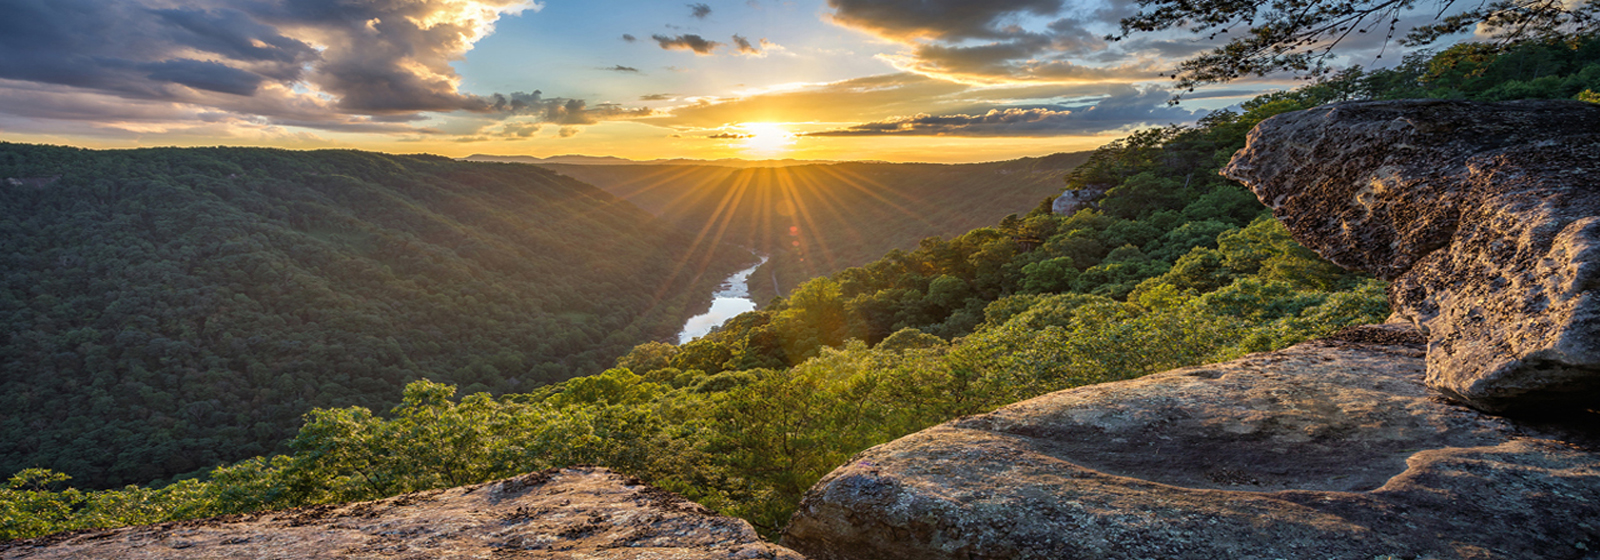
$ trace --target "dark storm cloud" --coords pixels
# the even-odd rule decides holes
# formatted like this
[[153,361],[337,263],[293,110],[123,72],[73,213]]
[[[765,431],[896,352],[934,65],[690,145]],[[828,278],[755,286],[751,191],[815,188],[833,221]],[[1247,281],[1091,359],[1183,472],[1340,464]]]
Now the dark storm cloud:
[[691,17],[704,20],[712,13],[712,8],[708,5],[703,3],[687,4],[687,6],[691,9]]
[[685,34],[676,36],[653,35],[652,39],[658,42],[661,48],[667,50],[690,50],[699,55],[711,55],[718,47],[723,46],[723,43],[708,40],[698,35],[692,34]]
[[1159,89],[1140,90],[1124,86],[1113,94],[1091,105],[1070,107],[994,108],[982,114],[919,115],[866,123],[844,129],[807,134],[811,136],[871,136],[894,135],[932,136],[1035,137],[1091,134],[1123,130],[1134,127],[1192,121],[1201,113],[1168,106],[1169,93]]

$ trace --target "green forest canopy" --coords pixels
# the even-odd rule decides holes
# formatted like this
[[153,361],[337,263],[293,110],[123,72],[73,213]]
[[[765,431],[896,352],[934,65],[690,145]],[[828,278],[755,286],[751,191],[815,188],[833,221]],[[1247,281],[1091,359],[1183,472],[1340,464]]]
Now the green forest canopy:
[[535,168],[345,151],[294,152],[264,149],[162,149],[105,151],[0,143],[0,332],[0,470],[45,467],[72,473],[81,484],[107,486],[150,481],[282,449],[305,413],[319,406],[392,407],[405,383],[427,377],[498,395],[601,371],[619,354],[641,341],[669,338],[723,276],[752,258],[738,249],[702,243],[605,192]]
[[1068,177],[1069,186],[1109,185],[1099,209],[1058,217],[1044,207],[950,239],[928,239],[915,248],[805,284],[775,305],[739,316],[707,337],[681,346],[654,342],[635,346],[606,371],[519,394],[474,393],[458,399],[453,386],[420,380],[405,387],[402,404],[382,414],[365,407],[323,408],[308,414],[288,453],[219,466],[205,479],[92,493],[65,487],[65,474],[39,469],[18,472],[0,493],[0,538],[377,497],[498,478],[543,468],[581,463],[606,464],[753,523],[769,537],[781,528],[806,488],[856,452],[957,416],[987,410],[1042,393],[1277,348],[1352,325],[1380,321],[1389,313],[1382,283],[1325,263],[1293,240],[1242,188],[1215,175],[1254,124],[1275,114],[1342,100],[1425,96],[1499,100],[1521,96],[1594,98],[1600,66],[1592,42],[1579,46],[1533,45],[1480,57],[1471,45],[1412,60],[1396,70],[1346,71],[1329,81],[1249,101],[1240,112],[1217,112],[1195,126],[1148,130],[1106,146]]

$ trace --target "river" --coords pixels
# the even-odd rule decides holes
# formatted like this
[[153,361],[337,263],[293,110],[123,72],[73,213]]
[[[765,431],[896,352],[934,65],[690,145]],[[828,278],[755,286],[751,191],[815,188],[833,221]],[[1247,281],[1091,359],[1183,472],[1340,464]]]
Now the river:
[[721,325],[729,319],[742,313],[755,310],[758,304],[750,298],[749,282],[751,275],[763,264],[767,263],[768,257],[762,255],[759,263],[747,269],[737,272],[724,281],[714,294],[711,308],[706,312],[691,318],[686,322],[679,336],[679,344],[687,343],[710,332],[714,328]]

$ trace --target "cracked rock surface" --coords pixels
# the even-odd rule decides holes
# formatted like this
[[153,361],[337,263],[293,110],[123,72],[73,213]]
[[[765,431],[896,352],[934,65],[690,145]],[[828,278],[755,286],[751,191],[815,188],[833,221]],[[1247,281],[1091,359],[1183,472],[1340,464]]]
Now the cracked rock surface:
[[622,560],[805,560],[796,553],[762,541],[747,521],[716,515],[699,505],[626,476],[602,468],[582,467],[544,471],[484,484],[410,494],[382,500],[114,529],[84,531],[0,544],[0,557],[8,560],[83,559],[111,560],[222,559],[547,559]]
[[1277,116],[1260,123],[1222,174],[1247,184],[1300,242],[1337,264],[1391,280],[1390,301],[1398,313],[1424,328],[1429,339],[1427,384],[1450,397],[1485,411],[1500,413],[1551,407],[1600,408],[1600,213],[1600,105],[1568,100],[1533,100],[1493,103],[1435,100],[1339,103]]
[[[1592,450],[1595,414],[1538,425],[1494,417],[1442,400],[1424,386],[1423,339],[1413,326],[1392,324],[1348,329],[1329,339],[1221,363],[1062,391],[1004,407],[992,413],[959,419],[868,450],[832,472],[809,491],[785,532],[783,544],[816,560],[1058,559],[1371,558],[1586,558],[1600,546],[1600,455]],[[1549,425],[1588,427],[1557,433]]]

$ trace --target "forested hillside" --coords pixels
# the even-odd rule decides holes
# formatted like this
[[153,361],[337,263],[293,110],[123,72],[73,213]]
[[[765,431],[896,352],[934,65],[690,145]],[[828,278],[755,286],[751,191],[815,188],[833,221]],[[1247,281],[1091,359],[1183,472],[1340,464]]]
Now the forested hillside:
[[61,472],[20,471],[0,493],[0,539],[77,528],[126,524],[370,498],[487,480],[554,466],[593,462],[613,467],[751,522],[770,535],[781,528],[807,488],[857,452],[929,426],[1047,392],[1276,349],[1350,325],[1382,321],[1389,313],[1382,282],[1332,266],[1295,242],[1247,191],[1215,174],[1255,123],[1276,114],[1341,100],[1432,96],[1502,100],[1513,91],[1527,97],[1575,97],[1600,101],[1600,50],[1592,43],[1532,45],[1479,57],[1469,44],[1389,70],[1348,71],[1313,85],[1256,98],[1235,111],[1214,112],[1196,126],[1148,130],[1104,147],[1068,176],[1068,186],[1108,188],[1097,209],[1055,216],[1046,205],[949,238],[928,238],[911,249],[807,282],[776,304],[739,316],[711,335],[681,346],[656,342],[637,345],[605,372],[517,394],[495,396],[425,380],[406,386],[402,405],[385,411],[355,406],[313,411],[285,454],[215,468],[208,478],[161,487],[85,493],[68,487]]
[[0,470],[52,467],[93,486],[141,483],[277,450],[312,408],[356,405],[382,409],[397,402],[401,386],[424,377],[494,393],[520,391],[604,369],[617,355],[644,340],[669,338],[724,274],[750,258],[737,248],[712,255],[712,247],[604,192],[536,168],[344,151],[298,152],[258,149],[173,149],[98,151],[0,143],[0,386]]
[[548,164],[544,167],[595,185],[671,221],[702,231],[706,236],[752,248],[773,258],[751,278],[754,299],[763,305],[780,291],[786,293],[805,280],[869,262],[894,249],[911,249],[923,237],[956,235],[994,222],[1004,215],[1033,207],[1043,198],[1061,194],[1061,176],[1088,158],[1087,152],[982,164],[900,164],[860,162],[743,169],[714,165],[582,165]]

